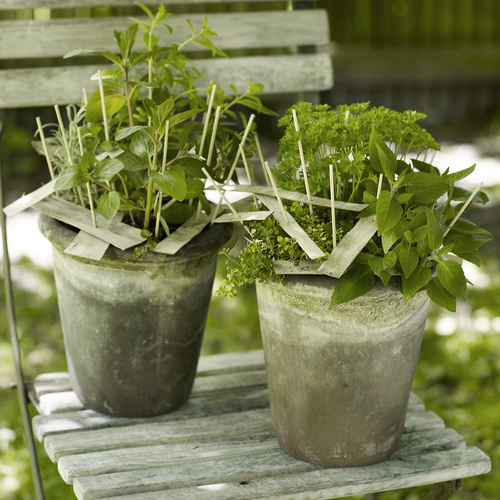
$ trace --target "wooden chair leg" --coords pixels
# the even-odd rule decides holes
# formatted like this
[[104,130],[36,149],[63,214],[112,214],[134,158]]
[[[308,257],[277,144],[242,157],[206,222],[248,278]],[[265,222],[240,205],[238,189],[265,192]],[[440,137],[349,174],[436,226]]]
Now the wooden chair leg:
[[462,485],[461,479],[440,483],[435,485],[428,491],[425,494],[422,498],[422,500],[446,500],[450,498],[453,494],[459,490]]

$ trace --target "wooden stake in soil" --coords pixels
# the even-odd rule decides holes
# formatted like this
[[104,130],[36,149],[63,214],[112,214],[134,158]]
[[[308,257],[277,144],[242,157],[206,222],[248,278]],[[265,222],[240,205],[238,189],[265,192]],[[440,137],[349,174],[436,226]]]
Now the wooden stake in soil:
[[[94,227],[97,227],[96,217],[94,207],[91,190],[90,182],[87,182],[86,187],[87,185],[87,191],[92,218],[92,220]],[[81,130],[78,126],[77,131],[77,132],[80,150],[82,157],[84,153],[84,151],[83,142],[81,132]]]
[[[303,150],[302,143],[301,139],[298,139],[298,144],[299,152],[304,178],[306,190],[308,201],[310,201],[311,197],[309,184],[307,170]],[[292,112],[295,130],[298,134],[299,128],[296,111],[294,108]],[[309,209],[311,216],[313,213],[313,207],[311,203],[309,203]]]
[[101,102],[103,116],[103,120],[105,132],[105,135],[106,141],[109,141],[109,127],[107,119],[107,115],[105,102],[105,98],[103,85],[102,74],[100,70],[98,72],[99,87]]
[[378,187],[377,190],[377,194],[376,198],[378,199],[380,195],[382,187],[383,178],[383,174],[380,174],[379,177]]
[[334,182],[334,178],[333,165],[331,164],[329,165],[330,187],[331,204],[332,224],[332,230],[333,248],[335,249],[337,245],[336,242],[336,228],[335,205]]
[[445,231],[443,235],[444,236],[446,236],[450,230],[452,226],[453,226],[470,204],[476,195],[483,185],[482,181],[475,189],[461,208]]
[[[165,171],[167,162],[167,155],[169,132],[169,120],[166,121],[164,140],[164,147],[162,161],[162,173]],[[160,190],[158,200],[158,206],[156,218],[155,231],[155,238],[157,238],[158,240],[161,214],[163,193]]]
[[42,144],[43,149],[46,159],[47,164],[50,174],[52,180],[56,179],[55,178],[55,174],[52,163],[49,153],[47,145],[45,136],[43,130],[43,128],[40,117],[36,117],[36,121],[38,128],[39,133]]
[[215,143],[216,137],[216,133],[220,117],[221,110],[221,106],[218,106],[216,110],[215,119],[214,117],[214,122],[211,139],[209,147],[209,150],[207,158],[207,165],[210,165],[212,159]]
[[[58,105],[54,106],[58,122],[66,152],[69,165],[73,165],[73,160],[66,134],[63,121],[61,115],[60,110]],[[80,187],[76,187],[77,191],[80,201],[82,207],[85,208],[85,204],[82,191]]]
[[264,174],[265,179],[268,187],[272,187],[265,167],[265,161],[260,143],[260,141],[257,135],[255,137],[255,141],[259,157]]
[[269,164],[266,160],[264,163],[268,176],[270,180],[277,200],[284,219],[284,223],[288,223],[288,218],[287,213],[283,205],[280,195],[279,195],[276,183],[269,166]]
[[[246,174],[250,185],[253,185],[253,182],[250,171],[246,156],[244,152],[243,148],[240,144],[239,148],[240,150],[240,154],[243,160],[244,165]],[[252,194],[254,201],[254,207],[257,208],[258,204],[257,198],[256,197],[254,193],[252,193]]]
[[214,83],[212,87],[210,98],[208,104],[207,112],[205,117],[205,121],[200,144],[200,148],[198,152],[198,156],[202,156],[207,133],[210,120],[210,117],[216,90],[218,85]]

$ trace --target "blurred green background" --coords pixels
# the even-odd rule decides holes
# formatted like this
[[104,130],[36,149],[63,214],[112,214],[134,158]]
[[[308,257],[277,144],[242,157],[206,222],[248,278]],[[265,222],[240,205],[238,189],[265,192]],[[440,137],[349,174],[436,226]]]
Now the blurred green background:
[[[428,119],[424,126],[453,153],[443,161],[458,161],[463,169],[476,161],[491,200],[489,205],[472,216],[497,237],[499,229],[500,122],[500,0],[322,0],[314,3],[330,12],[332,42],[328,48],[334,60],[335,87],[321,95],[321,101],[332,105],[369,100],[375,105],[383,105],[397,109],[415,109],[427,113]],[[468,445],[479,447],[491,457],[494,467],[490,474],[465,480],[463,488],[453,497],[459,499],[495,500],[500,498],[500,264],[497,239],[484,247],[484,262],[480,271],[472,270],[469,277],[475,286],[469,288],[468,301],[453,315],[431,307],[414,389],[429,409],[437,412],[447,424],[465,437]],[[13,273],[16,284],[15,299],[26,375],[29,380],[40,373],[66,370],[53,278],[50,270],[25,257],[14,262]],[[16,393],[8,386],[15,380],[2,287],[0,306],[0,500],[28,500],[34,498]],[[260,348],[260,338],[254,287],[246,287],[232,300],[214,296],[202,353],[207,354]],[[6,129],[2,142],[1,154],[6,173],[9,201],[36,188],[46,177],[45,167],[31,149],[36,114],[47,113],[51,110],[25,110],[6,112]],[[54,466],[39,446],[39,455],[47,499],[74,499],[72,488],[62,482]],[[381,500],[419,499],[426,488],[379,494]],[[276,141],[276,119],[263,119],[259,124],[260,133]],[[108,11],[75,8],[75,15],[109,15]],[[52,14],[41,12],[26,11],[25,17]],[[265,103],[281,110],[284,103],[276,101]],[[224,262],[220,259],[218,279],[222,277]],[[298,7],[312,2],[296,2]]]

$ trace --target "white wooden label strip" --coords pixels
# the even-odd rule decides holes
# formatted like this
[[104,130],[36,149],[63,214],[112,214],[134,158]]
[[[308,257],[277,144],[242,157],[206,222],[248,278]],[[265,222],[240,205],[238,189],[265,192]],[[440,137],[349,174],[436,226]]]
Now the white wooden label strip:
[[7,217],[10,217],[27,209],[31,207],[38,202],[42,200],[51,194],[55,192],[54,187],[57,180],[53,180],[38,189],[28,194],[23,196],[11,204],[4,208],[4,212]]
[[[278,187],[278,193],[282,199],[284,199],[320,206],[331,208],[331,203],[330,199],[312,196],[310,202],[309,201],[306,194],[290,191]],[[261,194],[274,197],[274,191],[271,187],[255,185],[229,185],[224,187],[225,191],[246,192],[256,194]],[[365,204],[359,204],[335,201],[335,209],[360,212],[369,206]]]
[[347,233],[319,269],[319,272],[337,278],[341,277],[357,256],[370,240],[377,230],[376,220],[374,216],[365,218],[359,220],[352,230]]
[[211,219],[211,217],[205,214],[201,214],[198,221],[196,221],[196,215],[191,216],[184,224],[179,227],[155,247],[154,251],[160,253],[171,255],[173,255],[196,236],[207,226]]
[[69,391],[65,392],[60,392],[42,395],[39,399],[40,412],[44,415],[49,415],[53,413],[69,411],[83,410],[84,406],[73,391]]
[[285,221],[278,203],[274,197],[258,194],[257,195],[258,199],[268,207],[273,212],[273,216],[277,219],[283,229],[291,236],[295,238],[300,247],[303,249],[310,259],[320,258],[325,256],[324,252],[319,248],[307,234],[292,217],[288,212],[286,212],[288,221]]
[[221,223],[230,222],[234,223],[242,221],[260,220],[264,220],[268,218],[273,213],[270,211],[256,211],[254,212],[238,212],[239,217],[236,217],[233,213],[228,214],[224,214],[218,217],[213,221],[216,223]]
[[33,207],[51,217],[84,231],[113,245],[122,250],[135,246],[145,241],[141,234],[141,230],[120,222],[113,220],[109,221],[104,218],[100,214],[96,213],[97,227],[93,226],[91,214],[89,210],[70,202],[54,197],[49,197],[36,203]]
[[84,231],[80,231],[71,243],[64,251],[64,253],[88,259],[97,261],[101,260],[110,244],[101,239],[91,235]]
[[[484,474],[491,470],[491,461],[482,451],[473,447],[464,448],[408,457],[403,460],[391,460],[366,467],[339,468],[330,468],[308,472],[282,474],[275,477],[254,477],[242,466],[239,476],[231,481],[224,481],[220,475],[215,475],[204,484],[185,488],[165,488],[154,492],[120,496],[120,500],[228,500],[258,498],[289,499],[299,500],[337,498],[418,486],[442,482]],[[111,500],[111,497],[102,497],[102,500]]]
[[277,274],[322,274],[318,270],[322,263],[315,261],[301,261],[295,262],[283,260],[279,260],[273,262],[274,269]]

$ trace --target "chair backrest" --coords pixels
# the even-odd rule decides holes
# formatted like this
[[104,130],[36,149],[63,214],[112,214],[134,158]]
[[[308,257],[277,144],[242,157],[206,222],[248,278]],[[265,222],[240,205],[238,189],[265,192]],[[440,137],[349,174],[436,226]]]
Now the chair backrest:
[[[333,74],[330,55],[318,48],[329,43],[328,15],[325,10],[310,8],[288,10],[284,1],[239,2],[230,0],[167,0],[167,9],[178,15],[168,20],[174,29],[168,44],[184,40],[191,33],[186,17],[197,27],[202,25],[205,15],[213,30],[219,35],[215,40],[216,45],[231,55],[229,59],[202,56],[201,68],[208,82],[215,79],[227,90],[231,84],[244,91],[248,87],[249,78],[265,86],[265,94],[275,94],[327,90],[333,86]],[[106,67],[100,60],[85,58],[61,59],[65,54],[75,49],[90,48],[116,51],[113,29],[123,31],[129,24],[127,13],[134,13],[134,17],[140,17],[141,10],[134,6],[134,0],[3,0],[0,5],[0,109],[43,106],[81,102],[83,84],[90,93],[97,84],[89,79],[98,69]],[[108,17],[87,17],[92,14],[102,14],[104,10]],[[158,0],[148,0],[148,6],[163,3]],[[19,20],[19,14],[31,18]]]

